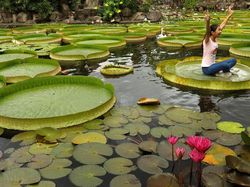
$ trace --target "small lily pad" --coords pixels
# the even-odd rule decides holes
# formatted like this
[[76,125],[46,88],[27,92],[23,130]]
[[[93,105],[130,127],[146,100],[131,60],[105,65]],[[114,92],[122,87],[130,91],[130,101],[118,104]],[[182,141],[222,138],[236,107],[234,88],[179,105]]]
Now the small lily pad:
[[150,132],[152,136],[156,138],[167,137],[171,135],[171,130],[170,132],[167,128],[161,127],[155,127],[153,128],[152,128]]
[[125,158],[136,158],[140,156],[140,151],[137,144],[131,143],[124,143],[117,145],[115,149],[116,153],[120,156],[124,157]]
[[106,158],[103,156],[110,156],[113,154],[113,150],[112,147],[106,144],[96,143],[84,143],[86,144],[81,144],[76,146],[73,153],[73,157],[79,162],[83,164],[100,164],[106,161]]
[[217,128],[221,130],[222,131],[224,131],[230,133],[240,133],[246,129],[241,125],[241,124],[237,122],[228,121],[225,121],[217,123]]
[[90,187],[99,186],[103,181],[103,180],[97,177],[106,175],[106,171],[100,166],[96,165],[83,165],[85,166],[81,166],[74,169],[69,176],[70,181],[75,185],[81,187]]
[[32,154],[50,154],[53,149],[57,144],[46,144],[40,143],[36,143],[32,145],[31,145],[29,149],[29,152]]
[[227,174],[227,180],[231,183],[236,184],[240,186],[249,186],[250,182],[250,176],[246,174],[239,173],[239,172],[234,171],[232,172]]
[[224,133],[221,134],[216,141],[218,143],[225,146],[234,146],[240,144],[242,140],[241,141],[241,136],[238,134],[233,134],[224,132]]
[[160,173],[162,174],[157,174],[152,176],[148,178],[147,183],[147,187],[180,187],[180,186],[177,179],[173,174],[167,173]]
[[50,127],[45,127],[47,128],[44,128],[36,130],[36,133],[41,136],[44,137],[45,140],[51,142],[57,142],[57,138],[58,139],[66,137],[66,134],[61,131]]
[[22,132],[17,134],[11,138],[11,141],[14,142],[22,141],[23,146],[25,143],[27,146],[27,142],[32,144],[33,143],[36,141],[36,133],[33,131],[28,131],[26,132]]
[[52,164],[45,168],[41,169],[40,170],[41,175],[43,178],[50,179],[56,179],[61,178],[66,176],[70,173],[72,169],[68,168],[72,163],[70,160],[66,159],[57,159],[53,160]]
[[125,117],[121,116],[109,116],[107,117],[103,120],[103,122],[104,124],[110,127],[119,127],[124,126],[122,125],[128,123],[128,121]]
[[195,111],[191,111],[193,110],[177,107],[172,107],[167,110],[165,114],[167,118],[168,118],[173,121],[178,122],[176,123],[187,124],[192,123],[191,117],[189,116],[192,116],[194,112]]
[[77,144],[81,144],[85,143],[96,142],[106,144],[107,140],[105,136],[102,134],[95,132],[89,132],[87,133],[81,134],[75,137],[72,141],[72,143]]
[[6,187],[4,186],[18,187],[22,185],[28,184],[32,184],[36,183],[40,181],[41,177],[38,171],[35,170],[30,168],[13,168],[15,169],[11,169],[1,172],[0,181],[0,186]]
[[109,139],[114,140],[123,140],[127,138],[126,134],[130,133],[129,132],[129,130],[128,129],[118,128],[114,128],[110,129],[111,130],[105,132],[105,134]]
[[161,173],[163,172],[161,168],[168,168],[169,166],[169,165],[168,161],[158,156],[154,155],[145,155],[141,157],[137,160],[137,166],[143,171],[150,174],[156,174]]
[[222,135],[222,132],[218,130],[206,130],[208,131],[203,131],[203,135],[211,140],[216,140],[218,138]]
[[130,136],[136,136],[138,134],[145,135],[149,133],[150,131],[150,127],[148,125],[141,123],[133,123],[129,124],[124,127],[125,129],[129,130]]
[[61,143],[59,144],[52,150],[51,154],[55,156],[57,158],[67,158],[71,157],[73,153],[74,147],[71,143]]
[[150,140],[146,141],[144,141],[139,144],[139,148],[143,151],[151,153],[155,153],[158,151],[156,151],[158,144],[158,142]]
[[25,163],[30,162],[33,156],[34,155],[32,155],[28,152],[29,148],[29,146],[24,146],[26,147],[22,147],[16,150],[10,155],[10,159],[15,160],[16,163]]
[[96,130],[104,128],[103,127],[103,120],[99,119],[94,119],[94,120],[87,122],[83,124],[83,127],[88,130]]
[[52,181],[40,181],[38,184],[28,185],[25,187],[56,187],[56,184]]
[[31,162],[27,164],[27,167],[35,169],[39,169],[47,167],[52,161],[52,156],[44,154],[38,154],[36,155],[32,158]]
[[138,178],[134,175],[130,174],[127,174],[123,175],[117,176],[112,179],[110,183],[110,187],[119,187],[117,186],[122,187],[141,187],[141,183]]
[[212,147],[208,150],[203,161],[204,162],[211,165],[226,165],[225,157],[228,155],[236,156],[236,153],[231,149],[220,145],[215,143],[213,143]]
[[248,174],[250,174],[250,163],[246,161],[241,158],[234,156],[229,155],[227,156],[226,157],[226,163],[229,168],[235,169],[240,172]]
[[173,121],[166,117],[166,115],[160,115],[158,119],[159,120],[159,124],[162,125],[171,126],[172,125],[176,125],[177,123]]
[[220,187],[228,187],[226,186],[230,187],[230,185],[227,185],[225,180],[220,176],[215,173],[203,173],[202,178],[202,184],[203,182],[204,186],[209,187],[215,187],[213,186]]
[[15,160],[8,158],[6,159],[1,159],[0,162],[0,171],[8,170],[16,168],[19,168],[24,165],[22,164],[16,163]]
[[115,175],[119,175],[126,174],[136,169],[136,168],[131,160],[120,157],[115,157],[117,158],[112,158],[108,160],[104,163],[104,167],[106,171],[110,173]]

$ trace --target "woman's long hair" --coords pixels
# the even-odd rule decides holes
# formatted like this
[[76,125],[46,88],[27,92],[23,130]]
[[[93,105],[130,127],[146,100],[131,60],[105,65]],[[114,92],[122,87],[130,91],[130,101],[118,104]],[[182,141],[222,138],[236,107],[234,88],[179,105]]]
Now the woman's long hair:
[[209,33],[208,32],[207,34],[207,30],[202,41],[202,48],[203,46],[203,42],[205,39],[207,35],[208,33],[209,35],[209,38],[212,34],[212,32],[215,32],[219,25],[217,24],[214,24],[210,25],[209,29]]

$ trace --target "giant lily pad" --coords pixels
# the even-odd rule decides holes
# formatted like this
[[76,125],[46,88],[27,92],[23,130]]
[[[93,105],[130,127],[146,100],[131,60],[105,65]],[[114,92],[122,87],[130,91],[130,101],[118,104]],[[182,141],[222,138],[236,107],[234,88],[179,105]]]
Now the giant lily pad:
[[98,186],[104,181],[101,179],[97,177],[106,175],[106,171],[101,167],[97,165],[83,165],[85,166],[81,166],[74,169],[69,176],[70,181],[75,185],[81,187],[89,187]]
[[152,176],[148,178],[147,183],[147,187],[180,187],[180,186],[177,179],[173,174],[167,173],[160,173],[162,174],[157,174]]
[[201,46],[202,42],[202,38],[193,38],[177,37],[166,37],[162,38],[157,41],[158,45],[162,47],[177,48],[187,47],[190,48],[199,48]]
[[35,170],[30,168],[17,168],[13,169],[7,170],[1,173],[0,178],[0,186],[6,187],[4,186],[13,187],[18,187],[22,185],[28,184],[32,184],[36,183],[40,181],[41,177],[38,171]]
[[101,73],[105,75],[116,76],[125,75],[130,73],[133,72],[133,67],[121,65],[107,65],[103,67],[100,71]]
[[[200,66],[201,62],[201,57],[189,57],[181,61],[177,59],[175,60],[167,60],[157,64],[157,68],[156,71],[158,75],[163,77],[167,81],[168,81],[185,86],[197,88],[201,89],[218,90],[242,90],[250,88],[250,68],[247,66],[239,63],[235,66],[240,70],[236,74],[229,77],[225,77],[209,76],[203,74]],[[225,60],[221,59],[219,60]]]
[[161,168],[165,168],[164,169],[169,167],[169,165],[168,161],[158,156],[154,155],[145,155],[141,157],[137,160],[137,166],[143,171],[150,174],[156,174],[161,173],[163,172]]
[[225,157],[228,155],[236,156],[236,153],[232,150],[231,149],[220,145],[215,143],[213,143],[212,147],[208,150],[203,161],[204,162],[208,164],[215,165],[224,165],[226,164]]
[[14,38],[18,41],[20,41],[26,44],[31,44],[44,43],[48,44],[46,43],[61,43],[61,35],[57,34],[48,34],[50,35],[42,34],[27,34],[29,35],[24,35],[16,37]]
[[116,153],[121,156],[125,158],[136,158],[140,156],[140,152],[137,144],[131,143],[123,143],[118,145],[117,145],[115,149]]
[[49,179],[56,179],[61,178],[66,176],[70,173],[72,169],[68,168],[72,163],[70,160],[66,159],[54,159],[51,165],[42,169],[40,169],[41,176],[44,178]]
[[58,62],[54,60],[46,59],[29,58],[27,59],[22,59],[5,62],[0,63],[0,75],[4,76],[6,78],[6,82],[11,83],[19,82],[20,81],[35,77],[50,76],[51,76],[55,75],[61,71],[61,68]]
[[131,160],[120,157],[115,157],[117,158],[112,158],[108,160],[104,163],[104,167],[106,171],[110,173],[115,175],[119,175],[126,174],[136,169],[136,168]]
[[2,53],[0,56],[0,63],[6,62],[18,59],[24,59],[32,57],[36,57],[36,53],[32,51],[22,50],[6,50],[3,55]]
[[72,143],[76,144],[80,144],[93,142],[97,142],[105,144],[107,141],[106,137],[102,134],[95,132],[90,132],[82,134],[81,134],[75,137],[72,141]]
[[81,144],[76,146],[73,153],[73,157],[79,162],[83,164],[100,164],[106,161],[106,158],[103,156],[110,156],[113,154],[113,150],[109,145],[100,143],[84,143],[86,144]]
[[[75,77],[63,76],[58,76],[56,77],[47,77],[35,78],[17,83],[6,87],[0,91],[0,116],[1,122],[0,126],[2,127],[14,129],[27,130],[37,129],[45,127],[52,127],[57,128],[70,126],[82,123],[93,119],[105,113],[112,107],[115,102],[115,98],[113,95],[113,87],[109,84],[105,84],[100,80],[94,77],[89,77],[79,76]],[[72,107],[69,107],[69,100]],[[13,102],[15,106],[13,109]]]
[[236,44],[231,46],[230,50],[229,50],[231,54],[243,57],[248,57],[249,59],[250,55],[250,43],[244,43],[242,44]]
[[116,177],[112,179],[110,183],[110,187],[118,187],[116,186],[123,187],[141,187],[141,184],[138,178],[135,178],[137,177],[131,174],[126,174],[124,175],[116,176]]
[[91,60],[96,60],[106,58],[109,54],[109,52],[107,48],[103,46],[97,46],[91,45],[93,46],[85,45],[78,45],[76,46],[72,45],[68,45],[70,46],[65,46],[56,48],[51,50],[50,55],[51,58],[56,60],[63,61],[70,61],[73,63],[74,61]]
[[223,131],[230,133],[240,133],[246,129],[239,123],[237,122],[226,121],[222,121],[222,122],[217,123],[217,128]]

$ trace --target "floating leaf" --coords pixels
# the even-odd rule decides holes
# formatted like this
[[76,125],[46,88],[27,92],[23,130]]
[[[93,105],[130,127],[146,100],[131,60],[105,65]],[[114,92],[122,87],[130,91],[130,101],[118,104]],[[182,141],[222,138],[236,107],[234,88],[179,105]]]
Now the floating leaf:
[[216,123],[217,122],[213,119],[201,119],[203,120],[199,121],[200,124],[203,129],[208,130],[213,130],[217,128]]
[[221,177],[223,177],[225,173],[226,168],[223,166],[208,166],[204,168],[203,167],[202,173],[204,174],[213,173]]
[[69,176],[70,181],[75,185],[78,186],[91,187],[98,186],[104,181],[101,179],[97,177],[106,175],[106,171],[101,167],[97,165],[83,165],[85,166],[81,166],[74,169]]
[[207,130],[209,131],[205,131],[204,130],[203,135],[211,140],[215,140],[221,136],[222,134],[222,132],[218,130]]
[[11,169],[1,172],[0,179],[0,186],[6,187],[7,186],[14,187],[18,187],[22,185],[28,184],[32,184],[36,183],[40,181],[41,177],[38,171],[35,170],[30,168],[13,168],[15,169]]
[[242,140],[241,141],[241,136],[237,134],[233,134],[224,132],[225,133],[221,133],[221,137],[220,135],[216,141],[218,143],[225,146],[234,146],[240,144]]
[[149,140],[150,141],[144,141],[139,144],[139,148],[143,151],[145,151],[151,153],[156,153],[157,145],[158,147],[158,142],[153,141]]
[[221,177],[215,173],[203,173],[202,178],[202,184],[203,182],[204,186],[209,187],[215,187],[213,186],[220,187],[224,187],[229,186],[225,183],[227,182]]
[[46,144],[40,143],[36,143],[32,145],[31,145],[29,149],[29,152],[32,154],[50,154],[53,149],[57,144]]
[[242,186],[249,186],[250,182],[250,176],[246,174],[244,174],[234,171],[235,172],[228,173],[227,176],[227,180],[231,183],[236,184]]
[[111,130],[105,132],[105,134],[109,139],[114,140],[123,140],[127,138],[126,134],[130,133],[129,132],[129,130],[127,129],[117,128],[114,128],[110,129]]
[[120,156],[124,157],[125,158],[136,158],[140,156],[140,151],[137,144],[131,143],[124,143],[117,145],[115,149],[116,153]]
[[176,125],[177,123],[173,121],[166,117],[166,115],[160,115],[158,121],[159,119],[159,124],[161,125],[165,125],[169,126],[172,125]]
[[103,120],[103,122],[104,124],[110,127],[120,127],[124,124],[128,123],[128,121],[125,117],[121,116],[109,116],[107,117]]
[[0,171],[3,171],[16,168],[19,168],[24,165],[22,164],[16,163],[15,160],[8,158],[6,159],[1,159],[0,162]]
[[26,146],[28,141],[28,144],[31,144],[35,142],[36,140],[36,135],[35,131],[29,131],[25,132],[19,133],[12,137],[11,140],[13,142],[15,142],[22,141],[22,145],[24,145],[25,144]]
[[106,171],[110,173],[115,175],[119,175],[126,174],[136,169],[136,168],[131,160],[120,157],[115,157],[117,158],[112,158],[108,160],[104,163],[104,167]]
[[245,132],[241,132],[241,137],[242,139],[246,145],[250,145],[250,138],[249,134],[248,134]]
[[52,142],[57,142],[57,138],[58,139],[66,137],[66,133],[65,133],[61,131],[50,127],[45,127],[47,128],[44,128],[36,130],[36,133],[41,136],[47,141]]
[[[168,160],[171,161],[172,161],[172,145],[170,144],[166,141],[161,141],[157,148],[157,150],[158,154],[163,158]],[[184,156],[181,158],[184,160],[189,159],[188,152],[189,154],[190,150],[189,146],[188,146],[180,141],[178,141],[175,145],[175,147],[181,147],[185,148],[186,151],[185,152]],[[176,156],[174,156],[174,159],[177,160]]]
[[208,150],[204,159],[203,158],[203,162],[208,163],[206,164],[217,165],[224,165],[226,164],[225,159],[226,156],[229,155],[236,156],[236,153],[232,150],[228,148],[215,143],[213,143],[212,147]]
[[87,133],[81,134],[75,137],[72,141],[72,143],[77,144],[81,144],[85,143],[96,142],[106,144],[107,140],[105,136],[102,134],[95,132],[89,132]]
[[246,161],[241,158],[234,156],[229,155],[227,156],[226,157],[226,163],[229,168],[235,169],[240,172],[248,174],[250,174],[250,163]]
[[173,174],[167,173],[160,173],[162,174],[157,174],[152,176],[148,178],[147,183],[147,187],[180,187],[180,186],[177,179]]
[[40,181],[38,184],[28,185],[25,187],[56,187],[56,184],[52,181]]
[[156,174],[161,173],[163,172],[161,168],[168,168],[169,166],[169,165],[168,161],[158,156],[154,155],[145,155],[141,157],[137,160],[137,166],[143,171],[150,174]]
[[198,129],[194,129],[189,127],[190,123],[189,125],[179,125],[171,126],[168,128],[172,135],[175,136],[182,137],[183,135],[186,136],[191,136],[197,134],[195,133],[201,131]]
[[83,126],[85,129],[92,130],[96,130],[104,128],[103,127],[103,120],[99,119],[94,119],[94,120],[84,123]]
[[129,124],[124,127],[125,129],[129,130],[130,136],[136,136],[138,134],[145,135],[149,133],[150,132],[150,128],[149,126],[142,123],[136,123],[132,124]]
[[246,129],[241,125],[241,124],[237,122],[227,121],[223,121],[218,123],[217,124],[217,128],[221,130],[222,131],[224,131],[230,133],[240,133]]
[[135,175],[130,174],[127,174],[123,175],[117,176],[112,179],[110,183],[110,187],[119,187],[117,186],[122,187],[141,187],[141,184],[139,180]]
[[73,153],[73,157],[79,162],[83,164],[100,164],[106,161],[106,158],[103,156],[110,156],[113,154],[113,150],[112,147],[106,144],[96,143],[87,143],[85,144],[81,144],[76,146]]
[[6,149],[4,152],[4,154],[10,154],[14,152],[15,150],[15,148],[11,148],[13,147]]
[[10,155],[10,159],[15,160],[16,163],[26,163],[30,161],[31,161],[31,160],[33,156],[34,155],[32,155],[28,152],[29,148],[29,146],[25,146],[27,147],[22,147],[16,150]]
[[243,159],[249,162],[250,162],[250,146],[246,145],[238,145],[240,146],[236,146],[235,149],[234,149],[238,156],[239,156]]
[[167,110],[165,114],[168,119],[169,117],[169,119],[178,123],[180,123],[187,124],[192,123],[191,117],[189,116],[192,116],[194,112],[195,111],[191,111],[193,110],[177,107],[172,107]]
[[39,169],[47,167],[52,161],[52,156],[44,154],[38,154],[36,155],[32,158],[31,162],[27,164],[27,167],[35,169]]
[[71,157],[73,153],[74,147],[71,143],[61,143],[59,144],[52,150],[51,155],[53,155],[57,158],[67,158]]
[[72,163],[70,160],[66,159],[57,159],[53,160],[52,164],[45,168],[41,169],[40,170],[41,175],[43,178],[50,179],[56,179],[61,178],[66,176],[70,173],[72,169],[68,168]]
[[161,127],[156,127],[152,128],[150,132],[153,137],[157,138],[161,138],[163,135],[163,137],[167,137],[171,135],[171,130],[170,132],[167,128]]

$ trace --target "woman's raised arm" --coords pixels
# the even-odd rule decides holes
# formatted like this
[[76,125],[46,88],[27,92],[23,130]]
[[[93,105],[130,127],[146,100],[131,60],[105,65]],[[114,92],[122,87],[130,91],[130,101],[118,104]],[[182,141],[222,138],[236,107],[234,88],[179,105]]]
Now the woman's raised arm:
[[206,29],[205,39],[204,37],[205,41],[206,44],[209,40],[210,34],[210,18],[211,20],[209,12],[207,11],[205,15]]
[[220,25],[221,30],[223,30],[225,27],[228,21],[232,15],[234,11],[232,10],[233,6],[233,4],[229,6],[227,11],[228,13],[228,14],[224,20]]

